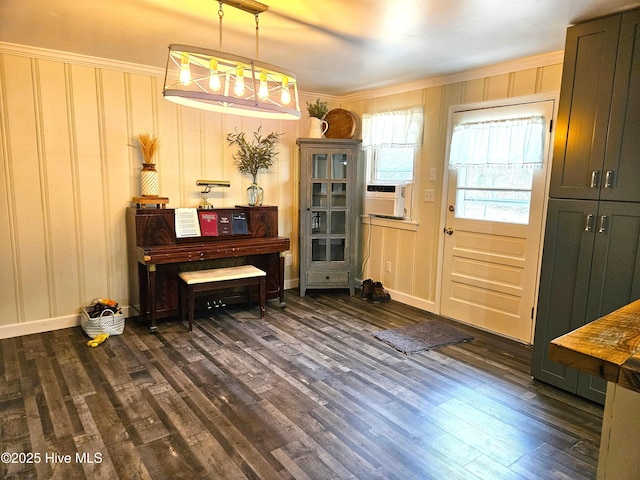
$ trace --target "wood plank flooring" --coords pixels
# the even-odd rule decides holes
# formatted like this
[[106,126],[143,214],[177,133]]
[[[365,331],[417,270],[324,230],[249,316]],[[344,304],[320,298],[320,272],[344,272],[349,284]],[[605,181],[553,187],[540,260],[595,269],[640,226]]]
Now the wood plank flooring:
[[14,454],[0,462],[0,472],[3,479],[37,478],[42,479],[395,479],[595,479],[603,408],[536,381],[529,376],[530,348],[468,327],[475,341],[405,356],[371,336],[377,330],[412,324],[428,318],[429,314],[395,302],[375,305],[343,292],[311,291],[303,299],[294,291],[287,291],[285,310],[268,301],[266,321],[260,321],[258,308],[249,311],[240,306],[199,315],[191,334],[180,321],[160,321],[157,335],[148,334],[147,326],[128,319],[124,335],[110,338],[97,348],[88,348],[81,327],[0,340],[0,451]]

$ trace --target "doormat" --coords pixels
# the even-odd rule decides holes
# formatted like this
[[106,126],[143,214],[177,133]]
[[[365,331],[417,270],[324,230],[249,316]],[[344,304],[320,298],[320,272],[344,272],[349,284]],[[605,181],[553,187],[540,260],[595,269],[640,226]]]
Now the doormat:
[[473,337],[465,332],[449,325],[436,320],[428,320],[419,324],[376,332],[374,333],[374,337],[388,344],[403,353],[409,354],[444,346],[471,341]]

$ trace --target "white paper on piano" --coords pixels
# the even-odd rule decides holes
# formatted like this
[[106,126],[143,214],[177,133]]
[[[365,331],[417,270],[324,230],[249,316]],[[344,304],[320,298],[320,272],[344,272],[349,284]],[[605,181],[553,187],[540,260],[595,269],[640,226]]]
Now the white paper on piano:
[[201,236],[200,228],[197,210],[196,208],[175,208],[175,222],[176,238],[197,237]]

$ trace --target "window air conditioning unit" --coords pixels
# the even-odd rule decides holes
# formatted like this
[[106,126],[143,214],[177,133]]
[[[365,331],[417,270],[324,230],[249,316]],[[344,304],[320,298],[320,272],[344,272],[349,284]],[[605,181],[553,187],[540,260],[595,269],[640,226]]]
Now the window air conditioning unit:
[[412,183],[403,183],[369,184],[366,187],[364,203],[364,213],[370,215],[395,218],[411,218],[411,212]]

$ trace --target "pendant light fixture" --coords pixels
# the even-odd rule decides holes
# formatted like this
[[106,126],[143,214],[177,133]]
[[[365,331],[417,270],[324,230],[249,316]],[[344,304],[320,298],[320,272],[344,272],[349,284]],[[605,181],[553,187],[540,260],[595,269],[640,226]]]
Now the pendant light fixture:
[[[296,120],[300,118],[300,112],[296,77],[292,72],[259,61],[259,14],[268,10],[268,6],[253,0],[219,0],[219,51],[190,46],[174,44],[170,45],[165,74],[163,94],[167,100],[190,107],[225,113],[264,118]],[[220,51],[222,47],[222,36],[223,4],[254,14],[256,27],[256,60]]]

